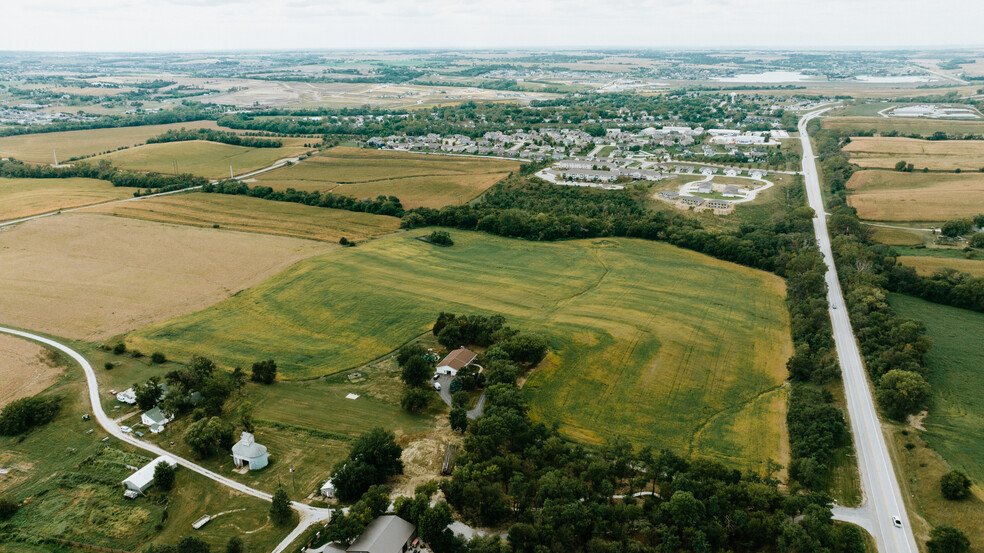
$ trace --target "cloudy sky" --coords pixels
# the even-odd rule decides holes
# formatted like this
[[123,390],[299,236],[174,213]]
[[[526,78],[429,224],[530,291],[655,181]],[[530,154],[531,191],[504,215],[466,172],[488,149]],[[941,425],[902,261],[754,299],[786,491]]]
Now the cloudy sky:
[[555,47],[593,46],[702,48],[715,47],[804,47],[811,48],[984,46],[984,32],[980,32],[984,6],[981,0],[456,0],[29,0],[0,5],[0,50],[83,51],[179,51],[281,49]]

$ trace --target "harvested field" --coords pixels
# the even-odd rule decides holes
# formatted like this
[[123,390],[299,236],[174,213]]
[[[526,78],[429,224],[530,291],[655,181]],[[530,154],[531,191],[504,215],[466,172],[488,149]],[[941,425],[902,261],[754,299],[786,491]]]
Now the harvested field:
[[984,277],[984,261],[971,259],[963,259],[936,257],[908,256],[899,256],[898,261],[904,265],[913,267],[919,275],[925,276],[929,276],[938,270],[946,268],[950,268],[979,277]]
[[848,132],[855,131],[867,131],[872,130],[878,133],[896,131],[902,134],[916,134],[928,136],[938,131],[945,132],[949,134],[984,134],[984,121],[966,121],[905,118],[865,117],[826,117],[822,119],[823,128]]
[[130,218],[211,228],[216,225],[223,229],[243,231],[335,242],[344,237],[350,240],[365,240],[397,231],[401,220],[393,217],[317,207],[293,203],[271,201],[252,197],[197,193],[187,193],[95,207],[85,211],[111,214]]
[[406,208],[423,207],[439,208],[445,205],[469,201],[518,168],[520,163],[489,158],[414,154],[345,147],[337,147],[307,159],[293,166],[283,168],[257,176],[258,183],[279,190],[293,188],[297,190],[329,192],[357,198],[374,198],[379,195],[395,195]]
[[174,124],[141,126],[44,133],[13,136],[0,138],[0,157],[11,157],[22,161],[36,163],[54,163],[53,150],[57,153],[58,161],[63,163],[74,157],[94,155],[124,147],[131,147],[145,143],[147,139],[172,129],[195,129],[199,128],[220,129],[214,121],[196,121]]
[[143,351],[166,351],[177,359],[204,350],[225,366],[245,365],[262,356],[276,359],[284,378],[307,378],[359,366],[394,349],[430,328],[439,311],[505,315],[511,326],[548,334],[553,352],[527,380],[534,419],[558,424],[565,435],[595,445],[619,434],[639,443],[710,455],[736,466],[760,469],[766,459],[788,462],[783,429],[785,362],[791,351],[783,281],[774,276],[659,243],[634,240],[578,240],[553,243],[531,243],[471,232],[453,231],[454,247],[438,248],[415,239],[428,231],[417,230],[301,262],[271,279],[213,307],[133,332],[126,343]]
[[849,205],[856,208],[861,219],[877,221],[916,221],[937,222],[959,217],[968,217],[984,212],[984,174],[978,173],[955,174],[913,173],[873,170],[856,171],[847,184]]
[[864,168],[893,168],[898,161],[905,161],[914,165],[916,169],[924,169],[950,171],[959,168],[964,171],[975,171],[984,166],[984,141],[976,140],[951,140],[933,141],[894,137],[852,137],[851,142],[842,149],[849,154],[851,161]]
[[118,199],[132,197],[133,188],[114,187],[110,182],[93,179],[78,178],[56,179],[18,179],[0,178],[0,220],[9,220]]
[[149,144],[100,156],[95,159],[108,159],[116,166],[124,169],[156,172],[165,174],[190,173],[212,179],[228,178],[231,165],[234,174],[240,175],[270,166],[280,160],[297,156],[312,149],[303,146],[304,139],[285,139],[285,146],[278,148],[254,148],[202,141],[190,141]]
[[8,335],[0,335],[0,408],[17,399],[34,395],[44,390],[56,381],[63,369],[48,354],[48,350],[35,343]]
[[98,340],[210,305],[281,271],[298,260],[339,247],[315,241],[157,223],[93,214],[65,214],[26,222],[0,232],[0,319],[8,324],[72,338]]

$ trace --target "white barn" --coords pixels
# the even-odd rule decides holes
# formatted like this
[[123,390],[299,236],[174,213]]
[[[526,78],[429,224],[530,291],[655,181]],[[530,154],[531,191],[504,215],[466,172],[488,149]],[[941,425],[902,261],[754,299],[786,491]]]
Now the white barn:
[[142,493],[154,482],[154,470],[159,463],[164,462],[173,467],[177,464],[175,460],[166,456],[160,456],[138,470],[127,478],[122,482],[126,488],[133,491]]
[[247,467],[251,470],[256,470],[264,468],[268,463],[268,456],[266,447],[255,442],[253,434],[243,431],[240,439],[232,448],[234,463],[237,467]]

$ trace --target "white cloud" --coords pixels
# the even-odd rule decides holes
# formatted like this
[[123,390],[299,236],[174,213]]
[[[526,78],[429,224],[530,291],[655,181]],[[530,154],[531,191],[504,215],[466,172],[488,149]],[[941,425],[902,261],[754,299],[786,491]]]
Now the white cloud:
[[0,50],[95,50],[102,51],[246,49],[569,47],[588,46],[698,48],[727,47],[852,47],[959,46],[980,45],[984,40],[976,27],[984,14],[984,4],[976,0],[935,0],[929,8],[924,0],[627,0],[616,2],[584,0],[273,0],[35,0],[15,3],[3,9]]

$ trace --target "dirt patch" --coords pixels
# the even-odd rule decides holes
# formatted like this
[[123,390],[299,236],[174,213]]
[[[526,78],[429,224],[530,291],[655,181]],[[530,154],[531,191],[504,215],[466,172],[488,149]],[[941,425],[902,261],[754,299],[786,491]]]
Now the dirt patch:
[[19,224],[0,233],[0,320],[9,324],[75,339],[99,340],[208,306],[263,280],[303,258],[330,251],[341,246],[292,238],[165,224],[92,214],[64,214]]
[[925,431],[926,430],[923,423],[928,414],[928,411],[924,410],[916,415],[909,415],[908,420],[909,425],[914,428],[921,431]]
[[34,395],[42,391],[55,382],[64,369],[56,357],[51,355],[48,350],[32,342],[6,335],[0,335],[0,408],[17,399]]
[[402,459],[404,464],[404,474],[394,479],[392,483],[393,496],[402,495],[412,497],[415,488],[432,480],[442,478],[441,472],[445,451],[448,443],[461,443],[461,435],[451,430],[448,418],[443,416],[437,418],[437,423],[432,431],[424,433],[407,434],[398,436],[398,441],[403,447]]

